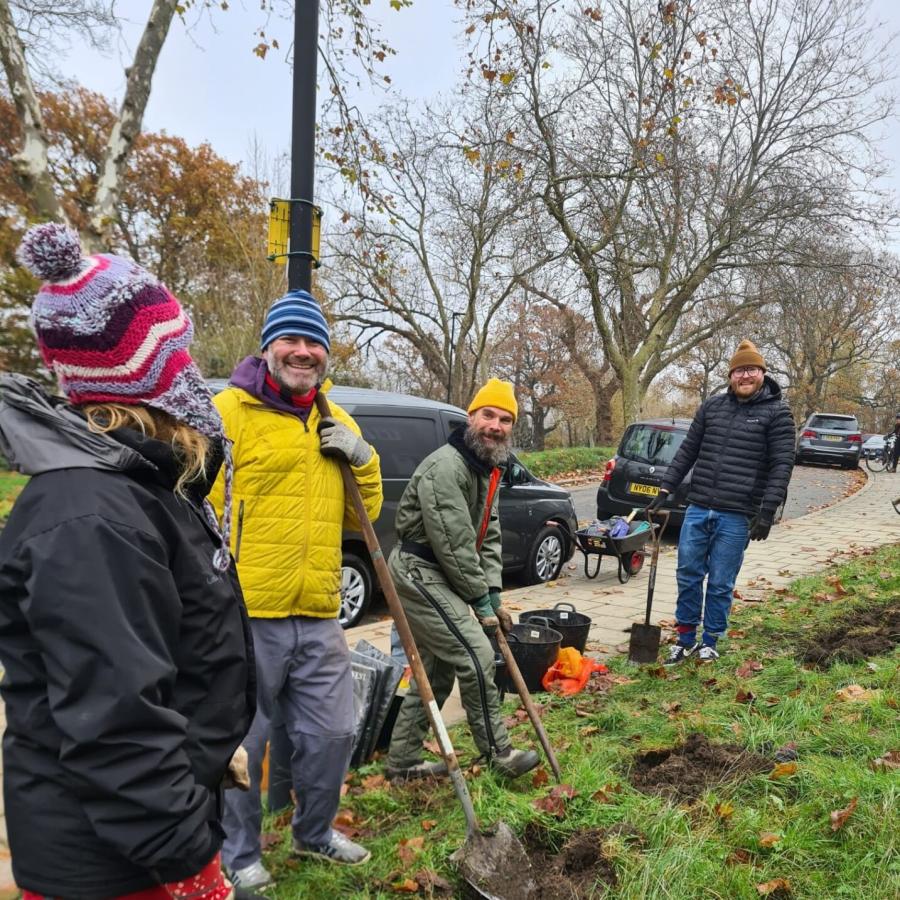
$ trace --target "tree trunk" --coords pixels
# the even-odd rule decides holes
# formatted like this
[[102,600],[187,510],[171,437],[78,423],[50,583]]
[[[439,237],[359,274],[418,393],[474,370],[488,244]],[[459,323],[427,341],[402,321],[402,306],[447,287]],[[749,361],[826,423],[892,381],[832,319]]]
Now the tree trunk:
[[115,208],[121,192],[122,176],[135,139],[141,130],[143,116],[150,94],[153,74],[177,7],[177,0],[155,0],[142,36],[137,48],[132,66],[127,71],[126,89],[119,115],[109,136],[85,242],[88,248],[94,252],[107,249],[109,228],[115,217]]
[[7,0],[0,0],[0,55],[18,117],[21,123],[24,137],[22,150],[12,158],[13,167],[24,190],[32,201],[34,214],[38,219],[66,221],[66,217],[57,197],[50,174],[48,159],[48,145],[38,99],[28,70],[24,49],[13,20]]

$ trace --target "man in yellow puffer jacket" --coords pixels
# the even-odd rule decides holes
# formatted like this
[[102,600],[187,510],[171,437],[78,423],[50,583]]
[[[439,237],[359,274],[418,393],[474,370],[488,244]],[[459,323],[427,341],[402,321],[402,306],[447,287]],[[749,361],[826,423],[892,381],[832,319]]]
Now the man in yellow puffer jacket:
[[[305,291],[291,291],[268,311],[261,338],[262,357],[248,357],[235,368],[229,387],[215,398],[228,438],[234,442],[233,508],[237,516],[231,543],[252,627],[257,667],[258,700],[256,716],[244,744],[249,756],[251,790],[236,797],[226,794],[224,861],[236,886],[258,889],[273,882],[261,861],[260,833],[261,819],[260,788],[262,757],[276,703],[294,749],[291,772],[298,803],[292,824],[294,854],[350,865],[365,863],[370,853],[331,828],[350,758],[353,702],[349,652],[339,621],[342,529],[360,530],[350,497],[345,495],[338,461],[347,460],[358,483],[370,521],[378,517],[382,501],[380,462],[374,449],[362,438],[359,427],[343,409],[331,403],[331,418],[321,419],[313,401],[325,377],[331,336],[317,301]],[[209,498],[221,510],[228,487],[220,477]]]

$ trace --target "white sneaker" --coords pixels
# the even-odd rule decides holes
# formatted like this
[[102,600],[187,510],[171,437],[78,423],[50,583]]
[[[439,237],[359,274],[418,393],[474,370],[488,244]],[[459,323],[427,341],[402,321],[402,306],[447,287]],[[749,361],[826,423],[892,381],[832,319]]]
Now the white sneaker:
[[354,866],[363,864],[371,858],[371,853],[365,848],[349,839],[338,831],[332,831],[331,839],[327,844],[319,845],[305,845],[294,839],[293,844],[293,854],[297,856],[308,857],[345,865]]
[[230,880],[235,888],[243,888],[250,889],[264,887],[274,883],[272,876],[259,860],[248,866],[234,870],[229,870],[228,875]]
[[711,662],[719,659],[720,655],[714,647],[707,645],[703,645],[696,653],[696,657],[699,662]]

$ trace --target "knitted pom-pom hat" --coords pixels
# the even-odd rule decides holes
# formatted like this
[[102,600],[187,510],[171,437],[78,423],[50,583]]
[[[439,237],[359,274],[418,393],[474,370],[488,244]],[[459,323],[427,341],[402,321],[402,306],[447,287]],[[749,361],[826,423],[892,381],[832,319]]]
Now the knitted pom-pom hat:
[[[187,350],[194,334],[191,321],[175,297],[154,276],[130,260],[109,253],[83,257],[77,233],[59,223],[47,223],[32,227],[25,235],[16,253],[19,262],[44,281],[32,305],[32,321],[43,360],[55,374],[63,392],[73,404],[112,403],[146,406],[161,410],[212,439],[224,439],[223,425],[209,389]],[[224,554],[217,554],[217,564],[227,569],[231,505],[227,502],[223,524]],[[232,460],[226,443],[225,465],[226,495],[232,472]]]

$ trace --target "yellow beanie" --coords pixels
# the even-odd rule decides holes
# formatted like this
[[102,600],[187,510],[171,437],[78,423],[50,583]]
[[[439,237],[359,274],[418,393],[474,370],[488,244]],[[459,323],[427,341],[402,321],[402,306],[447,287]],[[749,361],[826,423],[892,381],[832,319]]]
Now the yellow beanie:
[[737,368],[747,366],[757,366],[766,371],[767,367],[762,356],[759,352],[754,344],[749,340],[744,340],[740,342],[729,364],[729,375]]
[[470,413],[482,407],[489,406],[501,409],[510,412],[515,420],[518,413],[518,405],[516,400],[512,383],[491,377],[485,385],[478,390],[470,404],[467,411]]

